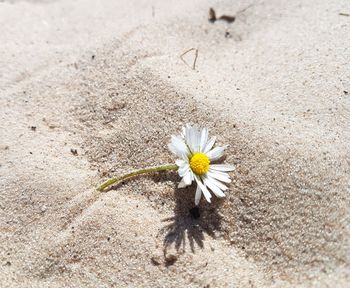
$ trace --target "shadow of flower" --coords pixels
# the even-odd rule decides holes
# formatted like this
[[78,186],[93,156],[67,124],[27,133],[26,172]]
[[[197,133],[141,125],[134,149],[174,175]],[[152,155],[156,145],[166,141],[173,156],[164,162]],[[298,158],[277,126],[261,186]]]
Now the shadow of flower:
[[161,229],[160,233],[165,236],[163,241],[164,247],[164,256],[166,256],[168,248],[173,245],[177,252],[186,252],[186,246],[188,243],[192,253],[194,253],[196,246],[202,249],[204,245],[203,242],[206,234],[210,236],[210,237],[215,238],[215,232],[221,229],[221,217],[216,208],[219,201],[214,200],[212,204],[205,203],[203,199],[198,207],[194,207],[194,197],[195,189],[193,185],[185,189],[176,189],[175,194],[176,204],[174,210],[174,216],[161,220],[167,224]]
[[[186,188],[175,188],[174,195],[175,201],[174,216],[166,218],[161,221],[167,224],[159,231],[159,237],[164,235],[163,246],[164,256],[166,260],[166,266],[170,265],[173,261],[172,255],[168,256],[167,250],[173,245],[177,253],[184,253],[186,250],[186,245],[189,245],[191,252],[195,253],[196,247],[203,248],[204,244],[205,234],[215,239],[216,235],[216,232],[221,230],[221,225],[222,217],[219,213],[217,208],[222,203],[222,199],[219,199],[214,196],[212,199],[212,203],[207,203],[203,196],[199,206],[195,206],[194,202],[196,183]],[[176,172],[169,171],[168,173],[157,173],[143,176],[150,178],[155,182],[160,182],[169,181],[178,184],[180,179]],[[123,185],[125,181],[122,181],[105,190],[105,191],[117,189],[119,185]]]

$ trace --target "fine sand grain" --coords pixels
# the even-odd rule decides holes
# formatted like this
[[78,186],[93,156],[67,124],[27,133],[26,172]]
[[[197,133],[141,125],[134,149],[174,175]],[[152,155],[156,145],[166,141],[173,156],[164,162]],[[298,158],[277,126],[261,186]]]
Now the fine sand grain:
[[[0,73],[0,188],[0,287],[350,287],[350,144],[350,100],[349,37],[350,18],[338,13],[350,13],[347,1],[215,1],[104,1],[103,5],[94,1],[0,1],[1,44]],[[194,205],[194,187],[178,189],[179,176],[173,172],[150,175],[117,185],[105,194],[94,190],[106,178],[137,168],[173,162],[174,158],[167,148],[170,135],[178,132],[181,126],[188,122],[208,127],[211,135],[217,135],[219,144],[230,144],[224,160],[237,166],[226,198],[200,204],[200,217],[196,220],[190,212]],[[219,15],[236,15],[234,23],[223,21],[209,22],[206,15],[212,6]],[[192,48],[189,52],[181,59],[180,54]],[[198,51],[195,68],[191,67]]]

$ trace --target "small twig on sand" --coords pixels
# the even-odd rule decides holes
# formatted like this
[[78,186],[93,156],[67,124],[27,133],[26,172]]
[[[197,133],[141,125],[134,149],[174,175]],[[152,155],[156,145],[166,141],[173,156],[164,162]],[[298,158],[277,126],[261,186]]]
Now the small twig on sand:
[[195,52],[195,59],[194,60],[192,69],[195,70],[196,66],[195,68],[196,65],[196,63],[198,56],[198,49],[196,49]]
[[217,20],[215,10],[212,8],[210,8],[209,11],[209,21],[213,23]]
[[221,17],[217,19],[219,20],[223,20],[227,22],[228,23],[233,23],[235,21],[236,17],[237,16],[223,15],[221,16],[219,16]]
[[[180,58],[186,65],[194,70],[195,70],[196,66],[196,62],[198,57],[198,49],[194,48],[190,48],[180,55]],[[192,67],[184,60],[183,56],[184,56],[188,53],[194,50],[195,52],[195,57],[193,62]]]
[[338,14],[341,16],[345,16],[349,17],[350,15],[350,14],[346,13],[342,13],[342,12]]
[[240,14],[241,14],[256,4],[253,3],[240,10],[236,13],[236,17],[237,16]]
[[209,9],[209,16],[208,20],[212,23],[213,23],[218,20],[223,20],[227,22],[228,23],[233,23],[239,15],[243,13],[247,10],[255,5],[254,3],[253,3],[240,10],[234,15],[223,15],[218,18],[216,17],[216,13],[214,9],[212,8]]

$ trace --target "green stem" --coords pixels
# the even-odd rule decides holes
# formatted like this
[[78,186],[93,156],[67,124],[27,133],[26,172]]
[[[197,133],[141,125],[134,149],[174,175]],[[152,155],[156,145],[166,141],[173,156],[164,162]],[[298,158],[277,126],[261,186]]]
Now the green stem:
[[160,171],[171,170],[178,170],[178,166],[174,164],[169,164],[165,165],[161,165],[159,166],[146,168],[137,170],[119,177],[115,177],[111,178],[105,182],[100,186],[96,189],[99,191],[102,191],[112,184],[137,176],[143,174],[156,172]]

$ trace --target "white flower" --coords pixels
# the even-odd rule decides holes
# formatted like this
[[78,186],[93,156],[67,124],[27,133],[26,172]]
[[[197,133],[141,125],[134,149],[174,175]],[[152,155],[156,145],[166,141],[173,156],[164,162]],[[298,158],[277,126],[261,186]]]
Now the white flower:
[[200,129],[196,127],[192,127],[188,124],[183,129],[181,135],[177,136],[172,135],[171,140],[168,146],[171,152],[182,159],[176,160],[179,175],[182,179],[178,187],[182,188],[192,184],[192,180],[197,183],[197,187],[195,197],[195,204],[198,205],[200,201],[202,193],[203,193],[206,200],[210,203],[211,195],[208,188],[218,197],[225,197],[224,191],[228,188],[221,182],[228,183],[232,182],[227,172],[235,170],[234,165],[222,164],[212,164],[211,162],[220,159],[223,155],[224,151],[227,146],[213,148],[216,138],[214,137],[208,141],[208,129],[206,128]]

